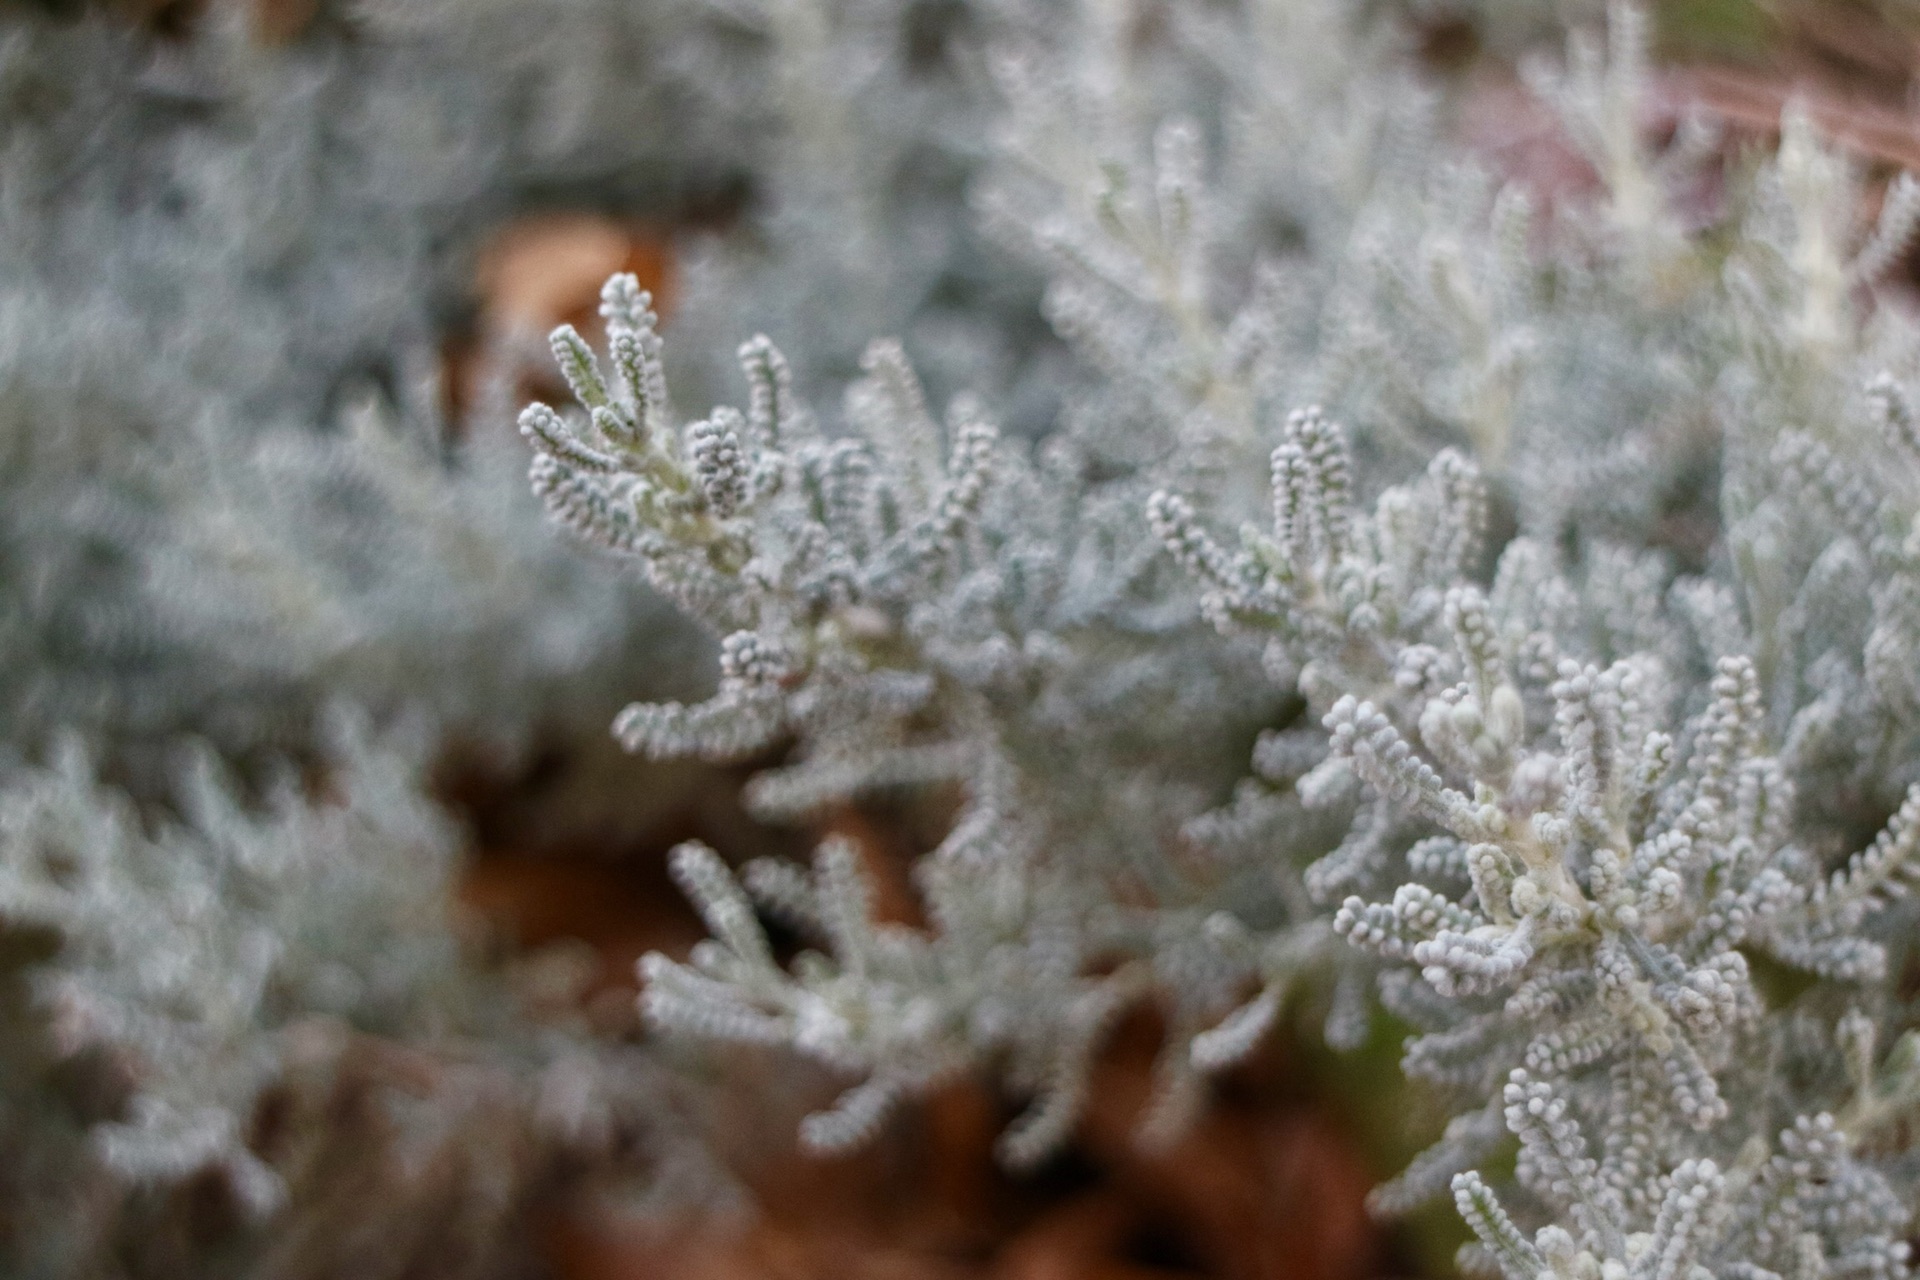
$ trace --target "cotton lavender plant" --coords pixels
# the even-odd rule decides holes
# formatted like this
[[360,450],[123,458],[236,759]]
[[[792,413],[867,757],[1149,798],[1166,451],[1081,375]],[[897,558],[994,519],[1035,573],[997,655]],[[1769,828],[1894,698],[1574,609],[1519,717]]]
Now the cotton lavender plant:
[[[1145,974],[1135,967],[1096,980],[1080,972],[1090,954],[1066,884],[1038,894],[1034,880],[1111,874],[1107,868],[1048,865],[1040,850],[1055,840],[1145,853],[1175,825],[1148,805],[1185,788],[1184,810],[1197,813],[1205,797],[1158,760],[1160,739],[1231,711],[1231,677],[1252,677],[1250,663],[1196,652],[1184,683],[1159,680],[1150,649],[1206,642],[1202,629],[1113,580],[1116,559],[1135,577],[1157,572],[1125,509],[1079,482],[1067,455],[1032,458],[1005,443],[969,402],[956,404],[943,431],[896,345],[876,344],[848,401],[864,439],[832,439],[793,395],[783,356],[760,338],[741,349],[749,403],[679,428],[666,402],[649,302],[631,278],[615,277],[603,296],[611,356],[606,370],[570,329],[555,334],[556,353],[590,415],[585,436],[544,404],[526,410],[521,427],[538,450],[533,481],[559,519],[585,536],[642,560],[655,586],[722,632],[720,690],[703,704],[636,704],[620,716],[615,733],[635,751],[739,759],[798,731],[813,748],[753,780],[747,800],[763,817],[803,816],[872,789],[964,781],[970,794],[952,835],[921,871],[930,912],[950,925],[930,940],[868,920],[860,861],[841,845],[824,852],[817,883],[775,864],[760,867],[753,881],[797,919],[829,926],[852,950],[794,982],[780,975],[737,884],[709,851],[676,854],[676,870],[730,946],[702,952],[715,971],[651,960],[650,1007],[665,1021],[724,1026],[751,1038],[795,1039],[828,1061],[871,1068],[869,1082],[809,1124],[810,1142],[831,1148],[864,1136],[893,1100],[987,1054],[1007,1056],[1044,1099],[1007,1141],[1013,1159],[1041,1155],[1071,1121],[1096,1032]],[[1021,756],[1060,761],[1068,773],[1107,767],[1136,774],[1135,794],[1084,808],[1062,795],[1051,810],[1028,810]],[[715,1004],[727,972],[782,1006],[771,1016],[753,1000]],[[1115,915],[1100,932],[1177,931],[1174,921]],[[1053,632],[1088,626],[1098,674]],[[1192,966],[1236,967],[1201,936],[1193,917]],[[1097,721],[1106,743],[1102,761],[1070,761]],[[1129,713],[1153,705],[1161,723],[1143,725]],[[1058,1035],[1061,1008],[1072,1008],[1073,1036]],[[1197,1002],[1226,995],[1203,979]],[[1005,740],[980,736],[997,721]]]
[[[17,1275],[111,1274],[135,1256],[133,1273],[398,1274],[424,1266],[438,1274],[490,1274],[515,1253],[514,1211],[565,1168],[604,1163],[606,1146],[638,1142],[661,1152],[670,1110],[658,1071],[635,1049],[594,1040],[563,1017],[529,1017],[528,982],[477,956],[478,934],[455,918],[451,890],[461,856],[458,828],[418,788],[418,746],[373,738],[362,718],[335,712],[324,797],[283,773],[265,805],[248,802],[209,749],[182,756],[173,818],[144,814],[97,777],[78,738],[68,738],[50,767],[18,775],[0,796],[0,988],[8,1016],[0,1121],[11,1156],[1,1182],[9,1207],[0,1256]],[[365,1196],[344,1228],[336,1197]]]
[[[397,2],[358,7],[350,24],[329,9],[294,43],[265,48],[223,7],[177,37],[138,32],[99,14],[63,19],[17,9],[0,18],[0,134],[9,158],[0,196],[13,234],[0,254],[0,454],[6,458],[0,719],[10,750],[28,758],[63,728],[83,730],[107,756],[164,757],[168,735],[195,731],[231,754],[308,748],[323,704],[348,697],[387,714],[430,711],[448,733],[516,752],[554,723],[594,724],[606,707],[571,715],[565,680],[632,647],[656,649],[655,669],[700,672],[711,660],[695,642],[652,633],[666,615],[642,590],[608,593],[549,539],[516,476],[510,423],[450,421],[438,365],[481,236],[558,188],[633,214],[660,209],[704,177],[654,122],[685,105],[666,71],[641,76],[613,51],[694,18],[653,5],[568,6],[568,22],[545,21],[521,6]],[[719,171],[743,164],[726,116],[681,110],[700,123],[675,130]],[[491,655],[504,678],[472,683]],[[448,661],[463,636],[476,642],[466,661]]]
[[[875,239],[828,267],[802,251],[811,209],[836,197],[787,158],[740,84],[767,84],[768,58],[810,47],[815,80],[777,106],[828,151],[848,141],[813,116],[835,71],[857,66],[873,85],[853,123],[897,159],[842,171],[875,228],[915,226],[934,197],[889,203],[887,174],[934,158],[928,189],[958,186],[954,136],[892,106],[921,7],[813,30],[825,8],[773,12],[774,40],[744,5],[387,0],[313,7],[309,26],[262,45],[236,7],[216,6],[180,32],[134,32],[101,12],[0,14],[0,196],[10,233],[0,259],[0,814],[0,1005],[6,1016],[0,1108],[11,1166],[0,1182],[0,1271],[53,1275],[500,1273],[522,1262],[518,1211],[561,1175],[623,1176],[694,1199],[715,1187],[651,1057],[536,1017],[476,947],[451,900],[465,866],[466,837],[426,794],[428,769],[477,741],[506,755],[601,724],[611,690],[696,688],[713,655],[641,585],[616,584],[552,537],[518,479],[517,443],[482,413],[449,422],[433,366],[468,300],[462,279],[481,235],[524,209],[585,204],[623,216],[665,216],[686,190],[748,181],[790,216],[765,227],[774,257],[803,266],[733,281],[758,303],[840,289],[861,326],[887,273]],[[404,751],[330,740],[324,709],[344,699],[426,729]],[[902,273],[925,295],[966,274],[943,239]],[[845,786],[870,762],[832,758],[787,801]],[[1017,347],[1019,332],[986,321],[954,337],[960,353]],[[930,744],[913,778],[950,774],[963,751]],[[709,469],[727,466],[726,433],[709,432],[697,449]],[[939,524],[957,537],[979,484]],[[821,339],[808,359],[839,359],[844,341]],[[682,1168],[649,1184],[661,1158]]]
[[1039,277],[1008,257],[988,252],[969,212],[965,189],[987,161],[995,98],[985,64],[986,50],[1002,42],[1044,40],[1050,27],[1046,10],[988,0],[841,3],[836,0],[760,0],[727,8],[743,38],[755,40],[767,72],[715,67],[708,78],[725,85],[735,113],[753,118],[760,155],[751,167],[752,197],[735,224],[680,238],[668,373],[678,384],[721,396],[733,375],[729,355],[741,334],[756,329],[771,336],[789,356],[802,393],[826,395],[857,375],[861,353],[875,333],[891,334],[914,347],[916,372],[934,389],[963,387],[993,396],[1012,431],[1043,427],[1052,400],[1048,380],[1063,354],[1035,309]]
[[[433,371],[476,239],[543,190],[568,184],[648,207],[693,168],[655,129],[676,84],[614,53],[666,12],[653,5],[568,6],[564,24],[515,6],[392,3],[323,13],[293,45],[262,47],[224,7],[182,34],[139,33],[104,15],[0,14],[0,200],[10,232],[0,263],[0,969],[0,1272],[30,1276],[496,1274],[525,1262],[527,1200],[561,1178],[613,1179],[698,1145],[658,1139],[674,1108],[654,1062],[523,995],[455,902],[471,838],[429,793],[429,773],[475,742],[508,758],[612,712],[585,672],[650,671],[684,685],[710,665],[709,652],[640,587],[613,590],[547,532],[524,488],[510,427],[447,422]],[[725,167],[725,116],[680,133]],[[332,734],[330,707],[359,703],[384,730]],[[554,60],[566,61],[599,115],[555,91]]]
[[[859,1142],[903,1098],[960,1069],[997,1068],[1034,1102],[1001,1141],[1012,1163],[1037,1162],[1070,1134],[1103,1029],[1135,1001],[1157,1004],[1170,1031],[1143,1137],[1162,1135],[1277,1024],[1292,991],[1314,991],[1336,1047],[1363,1039],[1375,1001],[1412,1029],[1402,1066],[1456,1107],[1442,1138],[1373,1196],[1382,1214],[1450,1195],[1477,1240],[1462,1261],[1511,1277],[1905,1276],[1913,1189],[1904,1140],[1920,1077],[1904,976],[1920,795],[1914,727],[1915,330],[1875,285],[1911,237],[1917,200],[1902,177],[1869,222],[1848,164],[1790,113],[1777,157],[1739,173],[1701,120],[1649,142],[1643,19],[1628,7],[1529,78],[1599,182],[1594,199],[1551,210],[1478,172],[1395,33],[1330,5],[1252,5],[1164,18],[1148,35],[1092,5],[1054,46],[1001,51],[1003,165],[978,187],[990,228],[1049,269],[1048,315],[1085,360],[1056,431],[1031,447],[997,435],[966,397],[936,418],[897,344],[875,344],[836,424],[800,404],[783,356],[759,337],[740,350],[748,401],[683,425],[666,400],[654,319],[632,279],[608,283],[606,362],[568,329],[553,340],[579,409],[528,408],[534,484],[563,525],[636,561],[652,582],[722,638],[722,681],[707,702],[635,704],[614,729],[637,752],[736,759],[788,745],[749,793],[767,817],[800,817],[876,788],[958,786],[951,833],[914,868],[927,925],[876,922],[862,850],[828,840],[810,871],[682,846],[672,866],[714,935],[684,960],[647,956],[642,1009],[662,1032],[791,1047],[856,1081],[801,1131],[816,1150]],[[821,946],[779,963],[762,914]],[[1486,1172],[1519,1145],[1511,1181]],[[1221,766],[1252,745],[1250,776]]]

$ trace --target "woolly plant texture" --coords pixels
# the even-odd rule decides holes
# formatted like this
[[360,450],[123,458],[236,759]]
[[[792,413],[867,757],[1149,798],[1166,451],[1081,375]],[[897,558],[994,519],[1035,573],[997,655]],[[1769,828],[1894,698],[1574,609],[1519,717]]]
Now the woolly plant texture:
[[420,794],[414,744],[373,740],[358,717],[334,713],[325,796],[283,775],[263,808],[244,804],[209,750],[184,756],[173,819],[145,815],[97,779],[78,741],[68,738],[51,768],[21,773],[0,796],[0,1007],[6,1017],[0,1123],[10,1158],[0,1183],[10,1213],[0,1236],[0,1262],[18,1275],[320,1274],[496,1275],[516,1257],[515,1213],[566,1169],[678,1158],[690,1185],[725,1188],[674,1128],[670,1085],[640,1050],[590,1038],[577,1019],[539,1015],[527,978],[484,963],[452,912],[460,845],[456,827]]
[[[1906,247],[1920,202],[1904,177],[1867,220],[1858,175],[1790,112],[1775,156],[1736,163],[1703,121],[1650,142],[1643,17],[1626,6],[1529,80],[1593,170],[1597,193],[1551,207],[1490,179],[1446,132],[1446,107],[1393,27],[1336,4],[1252,3],[1160,10],[1150,32],[1113,6],[1062,7],[1052,41],[997,49],[993,158],[973,191],[988,230],[1047,269],[1046,315],[1080,358],[1055,431],[1030,445],[996,432],[984,404],[963,396],[936,416],[898,343],[876,342],[834,420],[802,404],[784,356],[762,337],[739,350],[747,402],[683,423],[668,402],[654,315],[632,278],[608,282],[604,360],[569,328],[553,336],[577,409],[528,408],[534,487],[562,525],[636,562],[653,585],[722,638],[719,690],[701,704],[636,703],[614,731],[646,755],[733,758],[791,744],[748,792],[761,814],[795,818],[872,789],[953,785],[964,798],[949,835],[915,867],[928,926],[876,923],[858,850],[830,840],[810,870],[681,847],[673,869],[713,933],[685,962],[649,955],[642,1008],[663,1032],[787,1047],[845,1071],[852,1085],[800,1135],[823,1151],[868,1137],[898,1101],[957,1071],[992,1067],[1034,1101],[1000,1143],[1014,1165],[1042,1160],[1072,1129],[1103,1030],[1132,1002],[1154,1001],[1169,1027],[1149,1141],[1204,1098],[1203,1080],[1267,1035],[1293,991],[1322,1003],[1335,1047],[1359,1043],[1376,1001],[1412,1027],[1403,1066],[1456,1104],[1443,1138],[1374,1196],[1381,1213],[1450,1194],[1478,1240],[1465,1260],[1515,1279],[1905,1274],[1913,1180],[1903,1141],[1919,1091],[1904,903],[1919,838],[1920,458],[1912,397],[1920,333],[1875,283]],[[820,947],[778,964],[759,915],[791,923]],[[1518,1140],[1511,1180],[1481,1174]]]

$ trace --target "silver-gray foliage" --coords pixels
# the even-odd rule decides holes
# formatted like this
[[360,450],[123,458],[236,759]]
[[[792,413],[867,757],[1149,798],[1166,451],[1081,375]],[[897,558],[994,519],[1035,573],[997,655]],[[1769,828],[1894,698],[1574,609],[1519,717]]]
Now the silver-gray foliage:
[[[0,798],[0,999],[6,1011],[0,1132],[10,1154],[0,1185],[15,1224],[0,1240],[8,1266],[21,1275],[208,1274],[245,1264],[255,1274],[386,1274],[425,1265],[438,1274],[492,1274],[512,1256],[511,1211],[568,1162],[605,1162],[610,1147],[658,1138],[669,1111],[659,1072],[637,1049],[599,1042],[565,1020],[528,1018],[524,983],[476,956],[478,939],[451,914],[462,845],[457,827],[420,793],[414,747],[374,740],[360,719],[335,712],[323,798],[291,773],[275,782],[264,805],[245,804],[209,749],[181,754],[174,819],[144,815],[99,780],[78,739],[67,738],[50,767],[20,774]],[[195,1185],[217,1189],[235,1212],[227,1228],[191,1230],[183,1199]],[[340,1214],[341,1195],[360,1199],[352,1214]]]
[[[1146,33],[1118,6],[1065,7],[1050,42],[995,46],[985,59],[1001,94],[993,156],[973,191],[989,231],[1047,270],[1046,314],[1082,360],[1055,432],[1031,446],[997,433],[977,400],[934,411],[898,343],[875,343],[836,417],[801,404],[784,356],[762,337],[739,350],[746,401],[683,424],[666,401],[649,301],[629,277],[608,283],[604,363],[570,330],[555,337],[579,410],[527,409],[535,486],[561,524],[637,562],[654,585],[723,639],[720,688],[707,702],[634,704],[615,731],[636,752],[732,759],[791,743],[748,793],[767,816],[802,815],[873,789],[956,782],[964,799],[947,838],[915,867],[928,927],[875,922],[860,850],[830,840],[810,871],[682,847],[673,868],[714,935],[685,961],[648,956],[643,1009],[663,1031],[791,1048],[846,1072],[852,1087],[801,1131],[820,1150],[865,1138],[898,1100],[957,1070],[992,1065],[1034,1101],[1001,1141],[1010,1162],[1039,1160],[1071,1132],[1102,1032],[1133,1001],[1157,1002],[1170,1027],[1148,1138],[1175,1126],[1206,1074],[1248,1053],[1302,983],[1325,993],[1336,1046],[1366,1035],[1365,987],[1413,1029],[1403,1066],[1456,1104],[1443,1138],[1374,1196],[1382,1213],[1450,1195],[1479,1240],[1467,1259],[1517,1280],[1906,1275],[1914,1183],[1901,1141],[1920,1092],[1906,943],[1920,814],[1920,525],[1914,322],[1874,287],[1914,231],[1914,185],[1901,177],[1870,222],[1849,164],[1790,111],[1777,156],[1741,171],[1697,119],[1657,146],[1644,135],[1645,19],[1627,6],[1528,77],[1598,177],[1598,195],[1547,210],[1524,187],[1495,184],[1447,134],[1444,95],[1422,78],[1396,30],[1335,3],[1166,9]],[[759,915],[791,923],[820,947],[779,965]],[[1514,1178],[1498,1189],[1481,1172],[1518,1140]]]
[[[454,902],[468,838],[428,797],[426,772],[463,741],[520,750],[547,737],[598,733],[618,672],[680,686],[709,663],[706,649],[639,586],[609,589],[590,564],[545,531],[506,423],[472,421],[462,441],[437,410],[432,372],[480,235],[560,188],[637,212],[693,179],[681,143],[732,166],[727,116],[660,129],[687,82],[633,71],[679,11],[618,2],[564,7],[396,2],[323,7],[313,32],[286,48],[261,47],[220,10],[180,37],[136,32],[101,14],[55,18],[17,5],[0,16],[0,473],[0,1147],[0,1270],[12,1275],[496,1274],[517,1264],[516,1210],[561,1172],[626,1172],[698,1147],[656,1139],[672,1111],[655,1065],[628,1046],[534,1018],[461,923]],[[327,733],[328,708],[345,700],[421,729],[407,743]]]
[[[678,109],[670,76],[632,76],[631,51],[656,39],[641,5],[570,6],[571,22],[544,24],[522,5],[395,3],[360,7],[348,28],[329,10],[309,37],[286,48],[261,48],[229,21],[166,40],[92,16],[62,22],[15,10],[0,19],[0,141],[7,158],[0,196],[10,233],[0,256],[0,457],[3,461],[0,725],[13,749],[29,753],[63,727],[82,729],[115,754],[163,755],[168,735],[191,728],[230,750],[304,748],[321,705],[346,696],[388,713],[409,702],[456,730],[517,745],[568,705],[564,679],[596,663],[611,676],[626,637],[676,643],[645,593],[607,590],[538,533],[538,513],[515,481],[501,424],[475,422],[463,444],[442,420],[433,370],[481,234],[555,188],[607,193],[635,210],[658,206],[688,166],[653,123]],[[724,164],[724,149],[689,129],[685,140]]]

